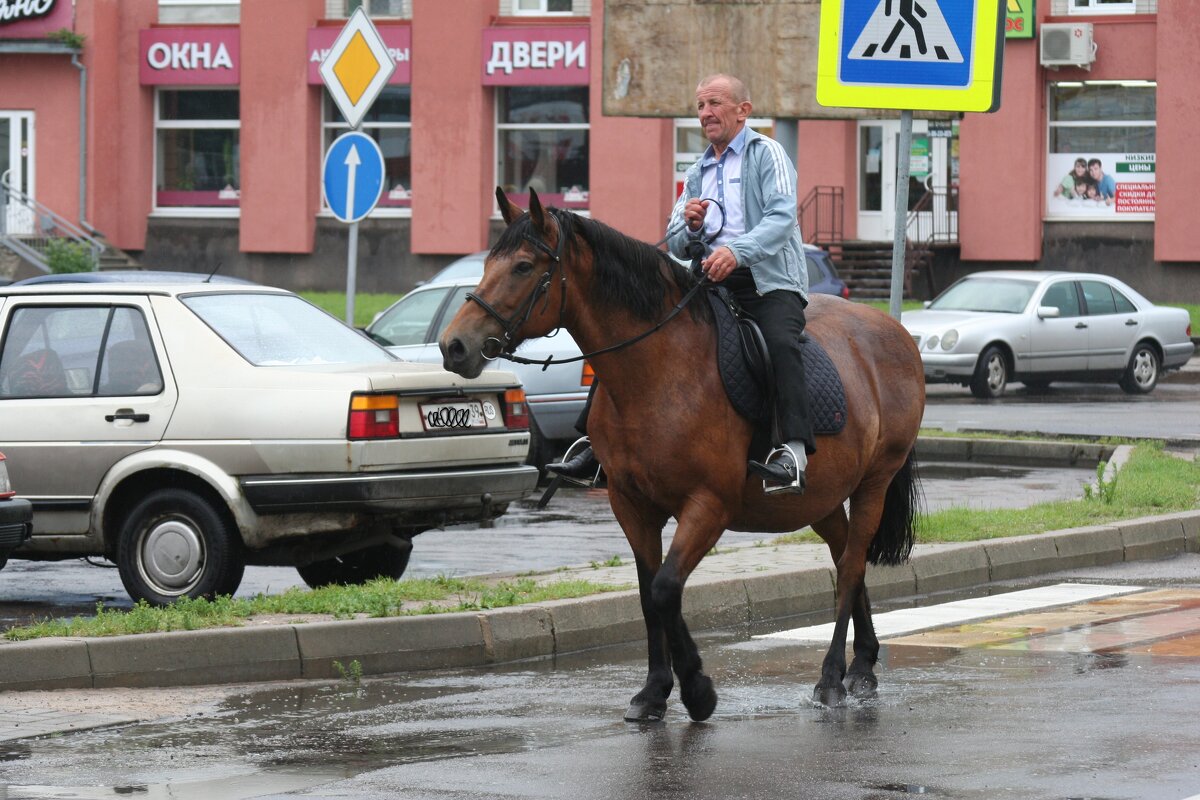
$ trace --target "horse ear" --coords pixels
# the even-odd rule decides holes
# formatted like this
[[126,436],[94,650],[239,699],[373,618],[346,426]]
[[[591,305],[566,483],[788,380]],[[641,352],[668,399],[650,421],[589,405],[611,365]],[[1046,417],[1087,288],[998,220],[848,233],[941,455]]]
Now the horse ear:
[[510,225],[525,212],[510,201],[509,201],[503,189],[499,186],[496,187],[496,197],[501,214],[506,224]]
[[547,231],[547,221],[546,214],[535,190],[530,186],[530,201],[529,212],[534,226],[545,235]]

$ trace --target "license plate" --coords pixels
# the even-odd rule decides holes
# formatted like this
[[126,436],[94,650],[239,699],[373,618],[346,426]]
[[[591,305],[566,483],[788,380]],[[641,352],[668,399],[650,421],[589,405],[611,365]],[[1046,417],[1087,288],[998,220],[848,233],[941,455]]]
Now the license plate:
[[419,408],[423,425],[425,430],[453,430],[486,427],[487,423],[482,403],[477,401],[421,404]]

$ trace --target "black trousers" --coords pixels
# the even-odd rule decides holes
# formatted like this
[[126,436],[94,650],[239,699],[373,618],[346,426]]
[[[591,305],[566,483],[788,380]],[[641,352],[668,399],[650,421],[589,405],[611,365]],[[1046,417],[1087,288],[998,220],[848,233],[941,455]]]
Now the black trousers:
[[[747,314],[755,320],[761,329],[771,360],[776,382],[776,412],[781,444],[790,441],[803,441],[808,455],[816,451],[800,346],[801,336],[806,325],[805,302],[798,293],[784,290],[775,290],[760,296],[749,267],[738,267],[721,283],[730,291]],[[587,419],[598,382],[594,382],[575,428],[582,434],[587,436]]]

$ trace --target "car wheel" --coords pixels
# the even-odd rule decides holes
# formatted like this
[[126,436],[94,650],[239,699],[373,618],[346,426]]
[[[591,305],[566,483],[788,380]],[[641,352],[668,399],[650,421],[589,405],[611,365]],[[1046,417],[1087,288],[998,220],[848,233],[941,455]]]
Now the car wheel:
[[136,600],[143,599],[155,605],[165,605],[182,597],[207,598],[234,593],[241,582],[245,566],[241,542],[236,530],[212,504],[197,493],[185,489],[169,488],[152,492],[137,504],[127,518],[119,538],[117,560],[120,576],[129,595]]
[[970,386],[971,391],[974,396],[987,399],[996,398],[1003,394],[1008,380],[1008,367],[1006,358],[1002,350],[997,346],[993,345],[985,349],[978,362]]
[[356,585],[378,578],[400,579],[406,570],[412,549],[412,539],[397,537],[396,543],[370,546],[360,550],[297,567],[300,576],[309,587],[314,588],[335,584]]
[[1120,381],[1121,388],[1126,392],[1132,394],[1143,394],[1151,392],[1156,386],[1160,375],[1160,361],[1157,350],[1150,343],[1140,342],[1135,347],[1123,376]]

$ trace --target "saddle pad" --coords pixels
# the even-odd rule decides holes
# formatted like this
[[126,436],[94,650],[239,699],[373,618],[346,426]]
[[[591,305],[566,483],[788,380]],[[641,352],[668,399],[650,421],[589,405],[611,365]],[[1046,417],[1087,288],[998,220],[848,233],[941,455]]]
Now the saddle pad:
[[[722,288],[707,293],[716,321],[718,366],[729,399],[737,412],[758,426],[770,425],[766,376],[763,362],[754,340],[761,334],[744,332],[741,327],[754,324],[750,320],[736,318]],[[812,338],[804,336],[801,346],[805,377],[814,434],[831,435],[843,430],[847,416],[845,393],[837,369],[822,346]]]

